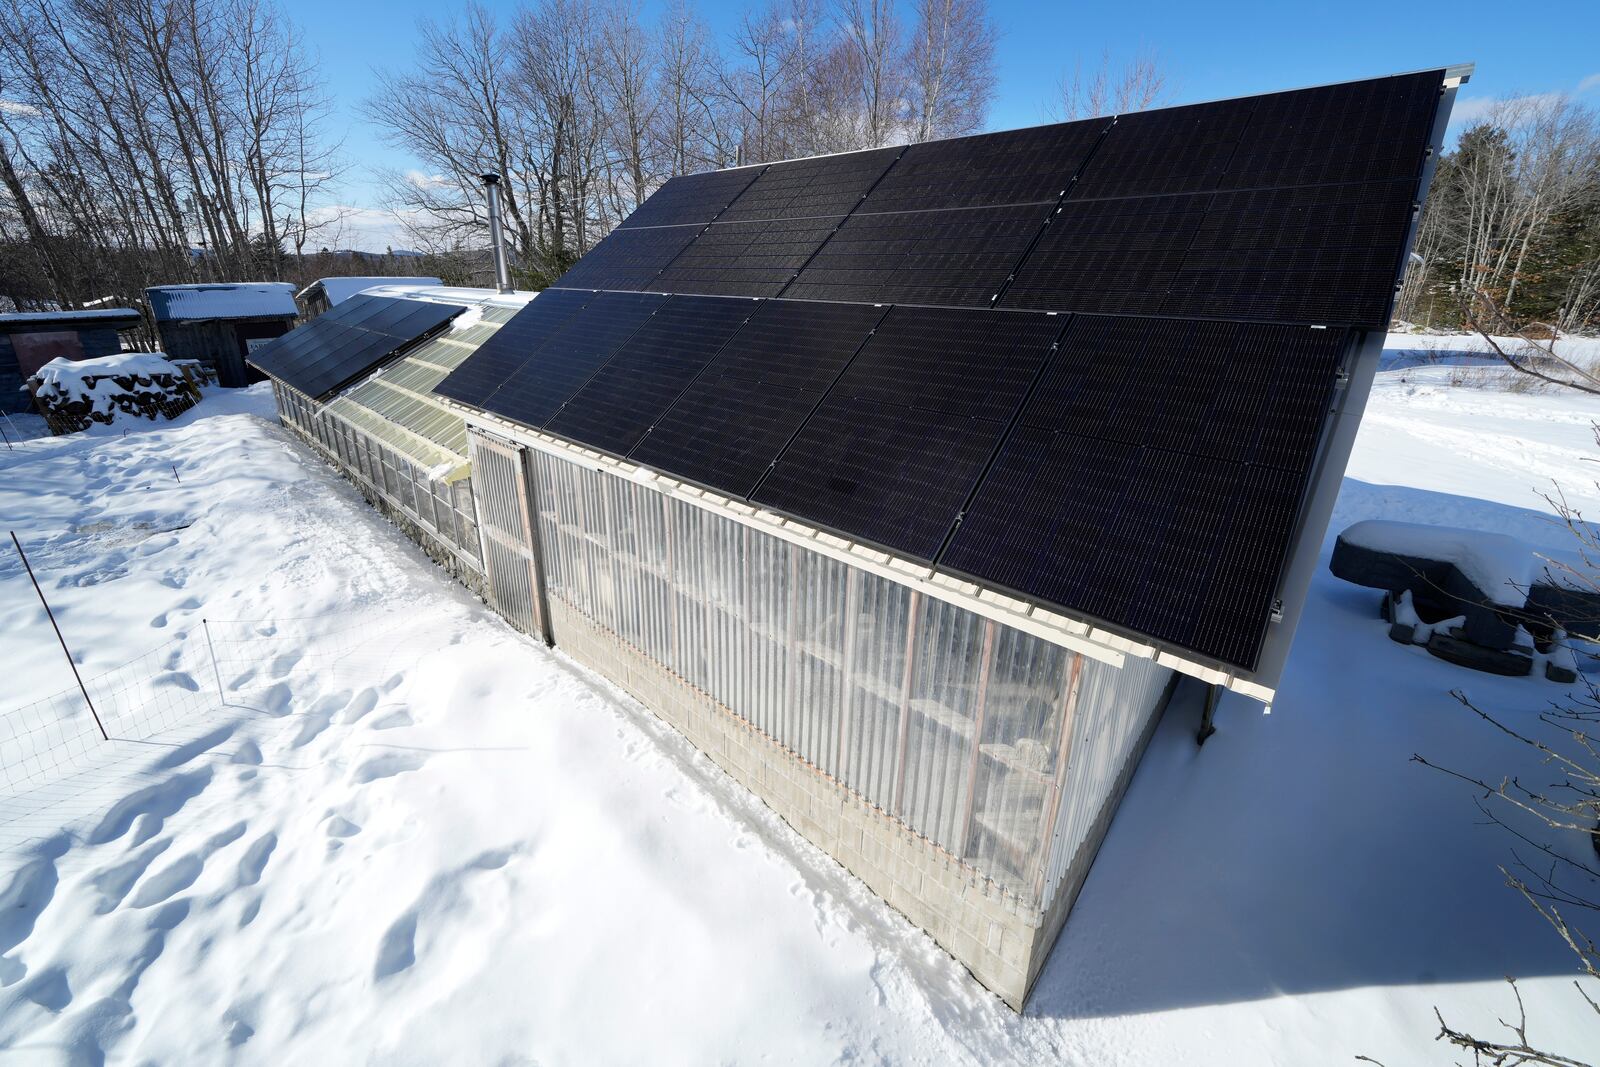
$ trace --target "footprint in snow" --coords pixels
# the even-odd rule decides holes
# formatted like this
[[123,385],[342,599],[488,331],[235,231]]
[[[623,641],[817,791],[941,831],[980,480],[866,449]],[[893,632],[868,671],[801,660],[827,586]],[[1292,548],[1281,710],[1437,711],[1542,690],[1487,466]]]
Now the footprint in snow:
[[403,709],[397,709],[382,716],[372,721],[371,728],[375,730],[385,730],[405,727],[413,725],[413,718]]
[[164,902],[176,894],[192,886],[203,871],[204,860],[198,853],[191,853],[180,858],[150,877],[141,885],[130,901],[133,908],[147,908]]
[[411,753],[396,752],[383,754],[369,758],[356,766],[351,775],[353,781],[358,784],[365,784],[421,768],[426,761],[422,756]]
[[51,840],[39,851],[39,855],[20,869],[0,894],[0,957],[30,937],[40,914],[53,899],[58,883],[56,860],[66,853],[70,843],[63,836]]
[[198,756],[210,750],[228,739],[234,731],[233,725],[226,725],[195,740],[180,746],[156,764],[156,769],[171,769],[189,762]]
[[138,821],[140,825],[140,833],[134,843],[139,844],[159,831],[164,819],[174,814],[206,788],[212,777],[211,768],[203,765],[194,770],[178,774],[164,781],[136,791],[116,803],[87,837],[88,844],[103,844],[121,837]]
[[355,694],[349,701],[340,720],[342,724],[349,725],[358,722],[376,707],[380,695],[375,688],[368,687]]
[[238,749],[230,758],[230,762],[241,765],[252,766],[259,766],[264,758],[258,744],[252,740],[243,741]]
[[325,731],[332,721],[335,711],[345,704],[344,693],[332,696],[320,698],[306,712],[296,736],[290,743],[290,748],[299,748],[309,743]]
[[73,997],[64,969],[57,967],[53,967],[40,973],[21,988],[20,992],[34,1003],[53,1013],[59,1013],[71,1005]]
[[277,834],[269,831],[252,842],[239,862],[237,883],[240,888],[257,884],[277,844]]
[[299,652],[286,652],[275,658],[270,666],[270,670],[273,677],[278,678],[286,677],[303,657]]
[[412,966],[415,961],[415,940],[417,920],[415,911],[408,911],[395,921],[385,933],[379,945],[374,967],[374,979],[381,980],[390,977]]
[[104,869],[92,877],[92,883],[102,896],[94,911],[98,914],[107,914],[120,905],[136,882],[143,876],[155,859],[171,845],[171,838],[157,841],[137,852],[127,860]]
[[281,716],[288,714],[293,695],[291,687],[282,682],[278,682],[269,688],[262,697],[263,710],[275,715]]
[[[212,836],[199,849],[180,858],[144,880],[138,887],[130,901],[132,907],[141,909],[164,903],[172,897],[193,885],[203,871],[206,861],[217,851],[242,837],[246,830],[246,822],[240,821]],[[172,925],[181,920],[181,915]]]
[[347,838],[358,834],[361,830],[360,826],[341,816],[336,814],[326,821],[324,829],[329,838]]

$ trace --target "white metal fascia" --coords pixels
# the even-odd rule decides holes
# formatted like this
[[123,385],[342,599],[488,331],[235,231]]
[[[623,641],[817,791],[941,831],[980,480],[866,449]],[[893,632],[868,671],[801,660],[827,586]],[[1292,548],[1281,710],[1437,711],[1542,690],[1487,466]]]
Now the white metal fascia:
[[731,499],[640,465],[629,463],[544,433],[514,424],[456,402],[443,400],[473,425],[586,467],[652,486],[655,490],[849,564],[1107,664],[1121,668],[1127,656],[1147,659],[1208,684],[1221,686],[1267,704],[1275,698],[1275,688],[1250,677],[1097,627],[1088,621],[1046,609],[869,546],[862,545],[747,502]]
[[1275,699],[1275,688],[1251,677],[1101,628],[1088,621],[1053,611],[869,546],[862,545],[772,511],[677,480],[654,469],[623,461],[543,432],[524,427],[440,396],[440,403],[458,413],[470,425],[589,468],[651,486],[656,491],[778,537],[1107,664],[1121,668],[1128,656],[1146,659],[1211,685],[1218,685],[1265,704]]
[[452,401],[445,401],[472,425],[577,464],[647,485],[662,493],[869,572],[1110,665],[1121,667],[1128,656],[1155,660],[1159,664],[1210,684],[1221,685],[1256,700],[1271,701],[1274,690],[1254,680],[1094,626],[1089,622],[1034,605],[869,546],[859,544],[747,502],[731,499],[660,473],[509,422]]

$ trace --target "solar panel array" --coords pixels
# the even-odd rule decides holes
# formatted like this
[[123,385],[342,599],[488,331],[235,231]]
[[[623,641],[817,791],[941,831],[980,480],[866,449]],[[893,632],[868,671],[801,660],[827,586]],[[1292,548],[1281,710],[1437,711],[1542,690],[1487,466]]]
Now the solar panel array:
[[462,305],[374,296],[360,295],[336,306],[314,320],[251,351],[247,361],[265,373],[318,400],[335,391],[384,362],[402,348],[445,325],[466,308]]
[[1364,333],[1386,327],[1436,118],[1443,71],[674,178],[440,386],[443,395],[1012,594],[1223,663],[1251,669],[1257,661],[1340,371]]

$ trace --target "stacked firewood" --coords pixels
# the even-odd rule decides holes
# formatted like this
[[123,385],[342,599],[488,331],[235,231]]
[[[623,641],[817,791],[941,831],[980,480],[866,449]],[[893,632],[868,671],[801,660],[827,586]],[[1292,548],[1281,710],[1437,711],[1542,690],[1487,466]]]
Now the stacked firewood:
[[[132,417],[150,420],[173,419],[198,403],[207,374],[197,363],[174,363],[172,371],[147,374],[116,374],[82,377],[86,395],[67,395],[44,389],[35,389],[35,402],[52,433],[58,435],[81,431],[96,423],[109,424],[123,418]],[[107,396],[100,386],[108,380],[118,391]]]

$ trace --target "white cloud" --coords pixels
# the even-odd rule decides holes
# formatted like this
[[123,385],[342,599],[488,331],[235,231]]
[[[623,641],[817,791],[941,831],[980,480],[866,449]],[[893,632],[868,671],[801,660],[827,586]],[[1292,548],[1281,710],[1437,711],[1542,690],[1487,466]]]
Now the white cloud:
[[313,246],[319,249],[325,247],[331,250],[353,249],[373,253],[381,253],[387,248],[403,249],[409,246],[402,216],[398,212],[352,205],[330,205],[313,213],[314,219],[327,221],[328,225],[316,235]]
[[37,116],[41,112],[36,108],[22,102],[0,98],[0,113],[27,116]]
[[443,187],[450,184],[445,176],[437,174],[431,175],[416,169],[406,170],[405,177],[408,182],[419,189],[426,189]]
[[[1451,114],[1451,128],[1459,128],[1484,119],[1498,106],[1536,109],[1552,105],[1568,95],[1561,90],[1502,99],[1487,97],[1475,97],[1461,98],[1456,101]],[[1600,88],[1600,72],[1588,75],[1579,81],[1570,95],[1579,96]]]
[[1559,91],[1506,98],[1478,97],[1458,99],[1452,108],[1450,124],[1453,128],[1471,124],[1486,118],[1497,108],[1518,109],[1535,109],[1547,107],[1561,100],[1565,94]]

